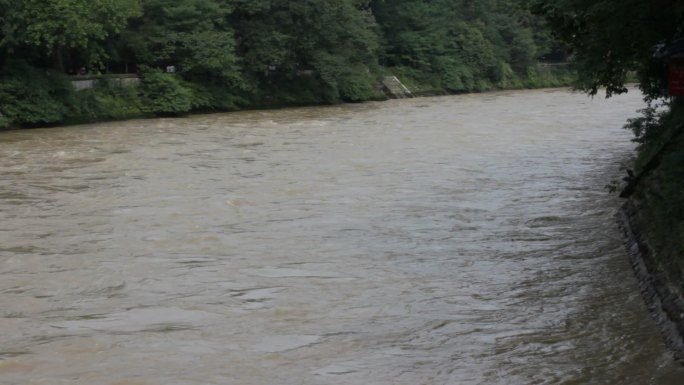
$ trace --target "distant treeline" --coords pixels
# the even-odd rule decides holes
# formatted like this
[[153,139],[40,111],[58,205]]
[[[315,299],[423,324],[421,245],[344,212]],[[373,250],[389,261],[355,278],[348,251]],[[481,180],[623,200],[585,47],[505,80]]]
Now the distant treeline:
[[[539,61],[562,61],[566,57],[538,17],[528,11],[524,0],[125,0],[0,0],[0,126],[29,126],[130,117],[143,114],[180,114],[190,111],[229,110],[247,106],[354,102],[382,98],[377,85],[384,75],[395,74],[418,91],[468,92],[499,88],[535,87],[567,83],[567,70],[554,66],[540,66]],[[102,80],[92,89],[74,92],[67,74],[138,73],[141,77],[140,87],[130,89]]]

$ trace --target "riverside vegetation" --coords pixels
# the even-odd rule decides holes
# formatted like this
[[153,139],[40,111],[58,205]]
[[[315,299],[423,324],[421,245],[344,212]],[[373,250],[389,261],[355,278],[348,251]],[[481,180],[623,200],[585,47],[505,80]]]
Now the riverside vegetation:
[[601,86],[606,88],[608,96],[627,91],[625,83],[631,71],[635,71],[639,79],[638,83],[649,106],[642,111],[642,116],[630,119],[626,127],[634,132],[638,149],[623,197],[630,198],[625,207],[628,228],[633,227],[643,259],[648,274],[641,277],[652,297],[654,308],[662,307],[659,316],[661,323],[670,323],[670,332],[666,337],[678,353],[680,359],[684,359],[684,254],[684,101],[681,96],[669,96],[667,70],[684,38],[684,2],[676,0],[655,0],[647,2],[630,0],[620,2],[587,0],[534,0],[533,6],[537,13],[547,18],[548,24],[569,46],[579,70],[580,87],[594,95]]
[[[246,107],[353,102],[384,98],[376,85],[385,75],[397,75],[416,92],[469,92],[496,89],[568,85],[574,75],[565,67],[548,64],[566,59],[564,50],[551,36],[542,18],[530,13],[527,0],[440,0],[427,2],[420,0],[153,0],[0,0],[0,127],[26,127],[117,119],[146,115],[177,115],[195,111],[227,111]],[[92,89],[75,92],[67,74],[104,74]],[[141,86],[131,89],[107,80],[106,74],[137,73],[141,78]]]

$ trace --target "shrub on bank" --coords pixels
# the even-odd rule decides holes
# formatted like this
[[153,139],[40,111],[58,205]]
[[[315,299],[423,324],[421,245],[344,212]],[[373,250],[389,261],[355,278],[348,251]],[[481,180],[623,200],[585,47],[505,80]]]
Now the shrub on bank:
[[23,62],[14,62],[7,65],[0,74],[0,116],[0,127],[14,125],[28,127],[61,123],[67,115],[69,110],[68,106],[72,99],[74,91],[67,77],[54,71],[34,68]]
[[187,86],[192,92],[191,106],[192,110],[199,111],[230,111],[238,109],[240,105],[245,104],[245,100],[237,96],[227,87],[223,85],[218,85],[202,83],[188,83]]
[[340,98],[346,102],[361,102],[376,99],[378,99],[379,96],[375,86],[375,80],[371,73],[361,66],[358,68],[348,68],[340,74],[339,91]]
[[144,111],[153,113],[157,115],[182,115],[190,112],[193,108],[193,92],[189,85],[176,75],[169,73],[165,73],[158,69],[147,68],[142,73],[140,90],[142,97]]
[[106,79],[99,79],[95,84],[93,88],[79,91],[75,93],[72,99],[70,114],[66,120],[70,123],[80,123],[107,120],[119,120],[142,115],[143,111],[141,102],[138,91],[135,87],[125,87]]
[[568,86],[574,84],[577,78],[575,71],[568,65],[560,64],[562,65],[536,65],[529,68],[526,76],[523,80],[525,88],[538,88],[555,87]]
[[259,107],[347,102],[359,102],[384,98],[377,85],[385,75],[397,75],[416,95],[483,91],[495,89],[534,88],[568,85],[574,78],[573,72],[564,66],[552,67],[536,66],[530,68],[526,77],[520,77],[505,63],[501,64],[498,83],[472,77],[466,68],[453,63],[444,63],[444,72],[432,73],[409,67],[374,68],[370,70],[362,65],[346,66],[331,60],[309,75],[281,79],[260,89],[238,90],[241,94],[250,95],[249,100],[237,95],[231,87],[198,79],[185,80],[178,75],[151,68],[142,69],[140,87],[125,87],[105,78],[99,79],[91,89],[75,91],[68,76],[49,70],[35,68],[23,62],[8,63],[0,74],[0,128],[15,126],[27,127],[124,119],[150,114],[166,116],[178,116],[194,111],[231,111],[243,106]]
[[9,127],[11,122],[8,118],[3,115],[0,115],[0,129],[8,128]]

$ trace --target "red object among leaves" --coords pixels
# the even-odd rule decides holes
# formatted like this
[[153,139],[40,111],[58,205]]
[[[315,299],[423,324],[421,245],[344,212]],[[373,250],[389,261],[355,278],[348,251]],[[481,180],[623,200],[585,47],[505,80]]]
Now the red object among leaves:
[[668,82],[668,91],[670,96],[684,96],[684,63],[680,61],[670,63],[669,67]]

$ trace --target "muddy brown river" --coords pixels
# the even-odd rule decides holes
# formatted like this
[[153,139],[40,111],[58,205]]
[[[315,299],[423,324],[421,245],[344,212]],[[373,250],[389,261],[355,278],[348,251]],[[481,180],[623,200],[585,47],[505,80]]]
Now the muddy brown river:
[[620,128],[643,104],[637,91],[607,101],[559,89],[426,98],[351,105],[207,115],[178,119],[143,120],[0,133],[0,385],[58,385],[318,385],[508,385],[551,384],[682,385],[684,369],[674,362],[641,298],[613,217],[621,201],[603,186],[621,176],[620,166],[634,153],[630,133]]

